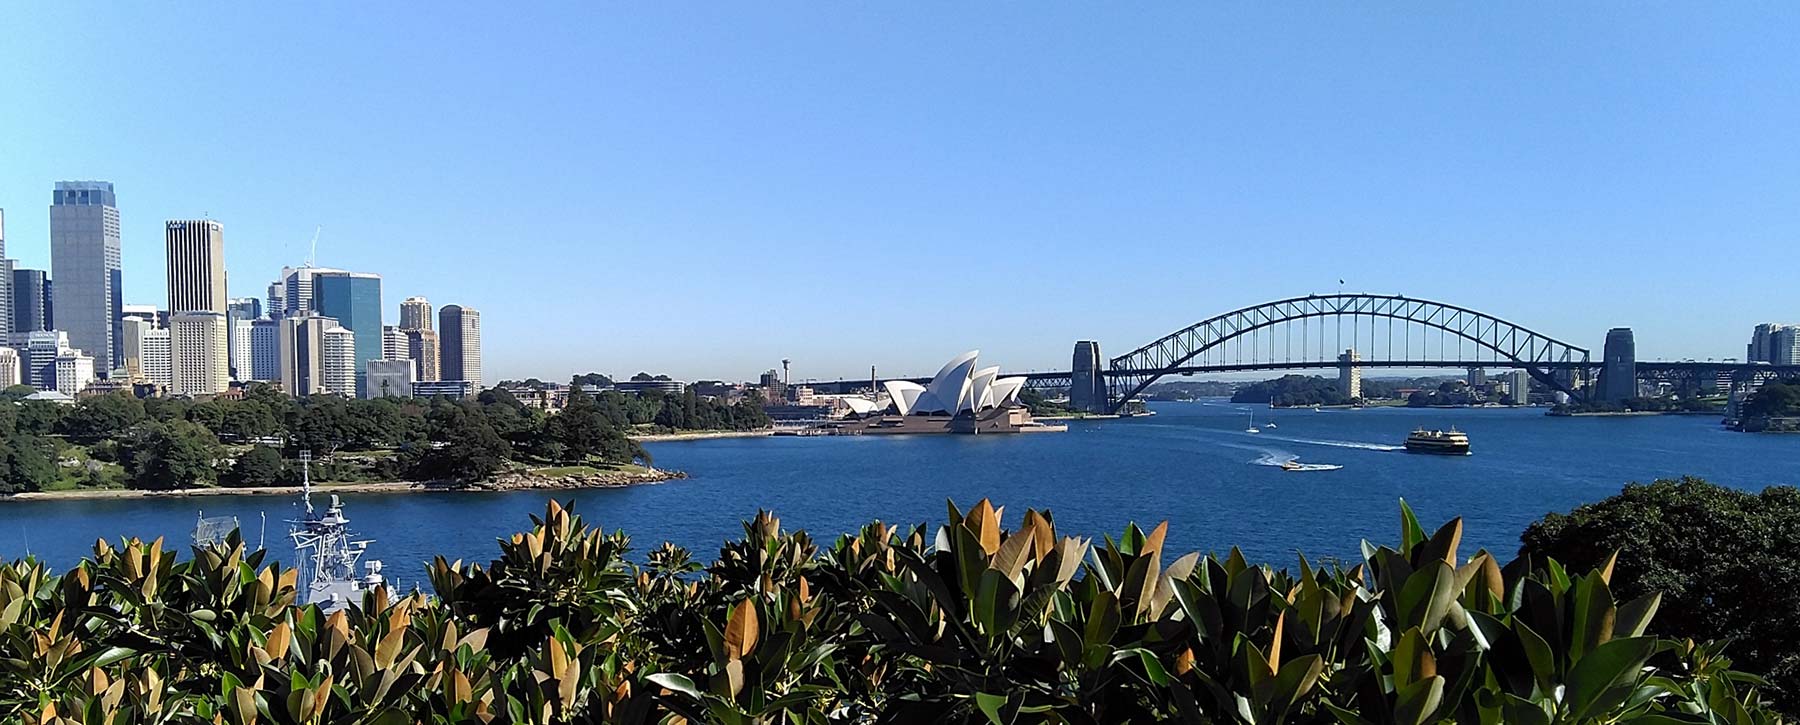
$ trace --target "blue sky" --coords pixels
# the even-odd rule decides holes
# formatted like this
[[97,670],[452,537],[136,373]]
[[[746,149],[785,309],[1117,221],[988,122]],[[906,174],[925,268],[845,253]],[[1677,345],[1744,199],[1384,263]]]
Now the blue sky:
[[965,348],[1012,369],[1065,367],[1075,338],[1096,338],[1114,355],[1193,321],[1255,302],[1336,289],[1405,293],[1483,309],[1598,350],[1606,327],[1634,326],[1641,357],[1739,356],[1754,322],[1800,320],[1794,282],[1800,234],[1800,4],[1429,4],[1425,5],[1063,4],[478,4],[11,4],[0,9],[0,187],[10,256],[46,267],[49,190],[57,179],[113,180],[123,209],[127,302],[163,300],[162,221],[208,214],[225,224],[232,295],[260,295],[283,264],[299,263],[320,224],[319,264],[383,273],[389,318],[408,294],[483,312],[487,378],[656,370],[687,378],[747,378],[792,357],[796,377],[866,374],[868,364],[918,375]]

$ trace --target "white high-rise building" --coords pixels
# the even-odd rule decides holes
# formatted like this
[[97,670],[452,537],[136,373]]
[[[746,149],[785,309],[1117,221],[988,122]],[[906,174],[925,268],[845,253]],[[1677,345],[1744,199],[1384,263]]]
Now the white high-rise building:
[[230,316],[228,320],[230,327],[230,335],[229,368],[232,372],[234,379],[241,381],[254,380],[253,371],[254,344],[253,335],[253,320]]
[[393,326],[384,326],[382,340],[383,359],[399,359],[408,357],[408,337],[401,327]]
[[75,349],[66,349],[54,359],[55,390],[73,398],[94,381],[94,361],[92,357]]
[[22,381],[22,360],[16,351],[9,347],[0,347],[0,389],[13,386],[20,385]]
[[141,374],[145,380],[161,385],[168,389],[172,388],[174,383],[174,375],[171,331],[167,328],[156,328],[146,332],[143,337],[141,352]]
[[171,352],[173,371],[172,392],[177,395],[195,395],[219,393],[228,389],[230,384],[227,318],[222,312],[204,311],[183,311],[172,314],[170,321]]
[[357,361],[354,332],[340,325],[329,328],[323,331],[322,372],[325,391],[353,399],[357,395],[356,376]]
[[460,380],[470,382],[479,390],[481,386],[481,353],[480,314],[477,310],[457,305],[447,305],[439,310],[439,332],[440,346],[439,371],[441,380]]
[[166,387],[173,385],[173,375],[170,331],[165,328],[158,328],[150,321],[138,316],[128,316],[122,320],[122,360],[120,369],[125,371],[127,378],[157,383]]

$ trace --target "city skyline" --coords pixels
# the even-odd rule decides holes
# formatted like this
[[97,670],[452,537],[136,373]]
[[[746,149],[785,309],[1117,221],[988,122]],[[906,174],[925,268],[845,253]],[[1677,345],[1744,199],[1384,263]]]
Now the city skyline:
[[[49,269],[44,189],[59,179],[108,179],[120,189],[126,304],[164,300],[161,226],[166,219],[214,217],[232,228],[230,296],[261,296],[275,271],[307,260],[314,228],[321,226],[318,265],[382,273],[390,301],[413,293],[482,310],[485,380],[645,370],[686,378],[745,379],[787,357],[797,377],[857,377],[872,363],[898,374],[925,374],[946,355],[975,345],[1023,370],[1066,367],[1070,341],[1093,338],[1116,354],[1196,320],[1249,304],[1308,292],[1394,292],[1490,310],[1597,352],[1609,327],[1633,327],[1641,359],[1740,357],[1752,325],[1800,319],[1791,302],[1739,281],[1731,260],[1793,261],[1800,155],[1785,141],[1800,115],[1781,28],[1794,26],[1796,9],[1574,8],[1549,30],[1532,14],[1502,7],[1405,14],[1365,8],[1315,8],[1246,18],[1224,8],[1123,12],[969,10],[968,24],[922,32],[918,18],[877,9],[711,11],[705,23],[675,11],[611,12],[576,6],[491,19],[447,11],[414,37],[392,38],[383,15],[238,7],[201,13],[125,7],[74,39],[58,32],[75,8],[47,8],[22,18],[0,58],[18,71],[17,107],[41,110],[0,119],[10,162],[0,185],[9,255],[23,268]],[[116,113],[196,85],[216,98],[216,119]],[[167,52],[160,32],[200,24],[219,40],[216,55]],[[981,320],[952,332],[911,323],[980,304]],[[306,68],[290,64],[293,35],[334,48]],[[996,304],[970,289],[970,278],[1011,284],[1019,304]],[[493,52],[548,28],[529,65]],[[572,299],[592,305],[577,336],[562,331]],[[924,54],[896,37],[933,37],[942,47]]]

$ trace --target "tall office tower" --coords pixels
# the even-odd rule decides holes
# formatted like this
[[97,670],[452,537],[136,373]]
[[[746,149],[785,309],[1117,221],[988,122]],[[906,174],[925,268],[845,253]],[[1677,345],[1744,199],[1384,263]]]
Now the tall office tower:
[[354,333],[354,360],[351,370],[358,391],[363,386],[364,364],[367,360],[383,359],[383,307],[381,299],[381,277],[376,274],[331,270],[314,272],[312,284],[314,305],[320,314],[337,319],[340,325]]
[[173,220],[166,223],[166,245],[168,310],[172,313],[203,311],[224,314],[227,308],[226,273],[224,264],[222,223],[211,220]]
[[401,328],[394,326],[383,326],[382,339],[382,359],[408,359],[407,348],[408,350],[407,336]]
[[229,388],[230,378],[229,368],[228,325],[226,314],[214,311],[183,311],[172,314],[169,328],[174,372],[171,390],[175,395],[197,395],[223,392]]
[[11,273],[10,293],[12,298],[11,332],[28,332],[54,329],[50,314],[49,300],[50,288],[48,273],[42,270],[14,268]]
[[470,382],[479,390],[481,383],[480,315],[477,310],[457,305],[446,305],[439,310],[438,330],[440,341],[439,372],[441,380],[458,380]]
[[253,297],[241,297],[228,299],[226,313],[235,315],[238,319],[247,320],[259,319],[263,317],[263,304],[261,299]]
[[129,378],[151,382],[168,387],[173,386],[172,343],[169,329],[155,327],[153,322],[134,316],[127,316],[123,321],[123,353],[121,367],[126,371]]
[[21,361],[21,383],[42,391],[55,389],[55,361],[58,356],[70,350],[66,333],[62,331],[46,331],[15,333],[10,336],[11,347],[17,351]]
[[350,398],[357,397],[358,380],[363,374],[357,368],[357,334],[343,326],[327,328],[323,333],[322,363],[323,383],[326,392]]
[[434,382],[440,380],[440,343],[437,333],[430,329],[413,329],[403,331],[407,339],[406,357],[415,362],[415,382]]
[[73,348],[64,351],[54,359],[54,370],[55,390],[72,397],[84,390],[95,378],[94,358]]
[[284,281],[279,280],[268,285],[267,296],[267,304],[268,316],[273,319],[278,319],[282,317],[286,309],[286,286]]
[[336,320],[314,314],[283,317],[280,321],[278,340],[279,377],[284,391],[294,396],[304,396],[325,392],[324,367],[324,333],[327,329],[339,327]]
[[14,261],[6,257],[5,244],[4,210],[0,210],[0,339],[15,330],[13,323],[15,316],[15,295],[12,290]]
[[128,315],[121,320],[121,357],[119,361],[119,369],[124,371],[126,380],[141,380],[145,378],[143,370],[143,348],[145,335],[154,328],[152,324],[140,317]]
[[400,330],[414,330],[418,329],[433,330],[432,307],[429,301],[423,297],[415,296],[404,299],[400,307]]
[[1606,333],[1603,354],[1603,362],[1599,384],[1601,396],[1604,401],[1616,403],[1637,396],[1634,334],[1630,328],[1613,328]]
[[1774,335],[1787,326],[1777,323],[1763,323],[1755,326],[1751,340],[1747,346],[1745,362],[1750,363],[1772,363],[1775,356]]
[[226,305],[229,358],[228,362],[231,378],[240,381],[253,379],[251,367],[252,342],[250,338],[251,321],[261,318],[261,301],[257,298],[231,298]]
[[102,371],[111,371],[122,353],[120,335],[122,304],[120,221],[113,185],[109,182],[76,181],[56,183],[50,213],[51,260],[56,328],[66,331],[71,345],[93,357],[93,364]]
[[385,397],[411,397],[414,380],[414,362],[409,359],[385,359],[370,361],[366,364],[365,377],[368,382],[363,398]]
[[282,286],[282,316],[312,312],[320,312],[315,300],[315,280],[320,274],[344,273],[344,270],[305,266],[298,268],[283,268],[279,282]]
[[21,384],[22,360],[15,349],[7,347],[0,347],[0,389]]
[[1792,325],[1786,325],[1770,334],[1770,349],[1769,360],[1770,364],[1788,366],[1800,365],[1800,326]]
[[251,321],[250,344],[250,379],[260,381],[277,382],[281,380],[280,336],[281,326],[280,319],[258,319]]

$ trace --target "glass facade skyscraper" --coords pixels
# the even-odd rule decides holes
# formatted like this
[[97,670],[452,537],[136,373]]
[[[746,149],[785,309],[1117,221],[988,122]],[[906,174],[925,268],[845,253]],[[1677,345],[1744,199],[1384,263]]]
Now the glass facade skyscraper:
[[312,302],[320,315],[332,318],[354,334],[354,366],[357,388],[360,394],[364,384],[366,361],[383,359],[383,329],[381,289],[381,278],[376,274],[321,270],[312,274],[311,287]]
[[123,356],[120,219],[112,183],[98,181],[56,182],[50,211],[51,275],[56,282],[53,289],[57,328],[67,331],[70,345],[92,356],[96,371],[110,372]]

